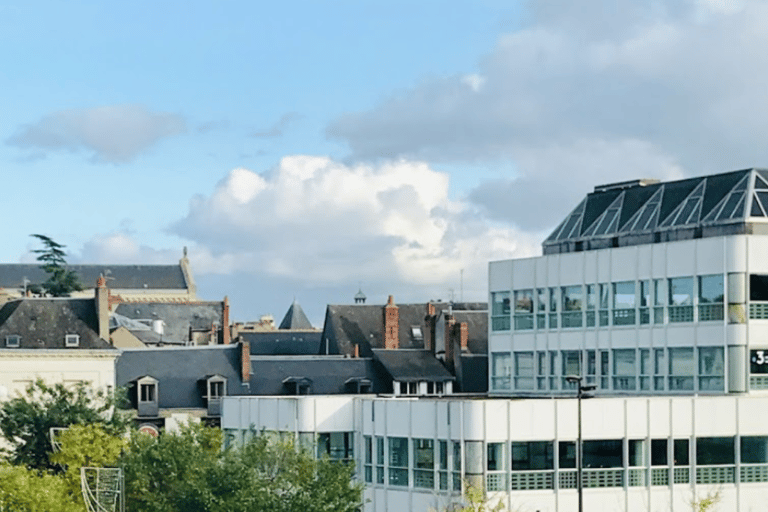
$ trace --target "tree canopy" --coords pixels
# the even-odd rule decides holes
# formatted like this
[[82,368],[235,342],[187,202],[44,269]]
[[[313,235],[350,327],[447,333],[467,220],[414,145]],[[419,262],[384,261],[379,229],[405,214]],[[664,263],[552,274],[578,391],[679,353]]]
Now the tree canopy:
[[24,395],[0,403],[0,432],[9,446],[4,451],[6,456],[11,463],[39,471],[43,470],[58,471],[59,467],[50,460],[52,449],[49,430],[53,427],[63,428],[75,424],[100,424],[113,433],[125,430],[126,421],[118,414],[114,414],[114,397],[99,391],[94,391],[84,384],[68,387],[60,383],[49,385],[38,379],[28,387]]
[[66,246],[62,245],[46,235],[38,234],[32,234],[31,236],[38,239],[44,248],[31,251],[38,254],[37,261],[41,262],[41,268],[48,274],[48,278],[41,286],[51,295],[57,297],[69,295],[72,291],[79,291],[83,289],[78,277],[74,271],[67,269],[64,249]]

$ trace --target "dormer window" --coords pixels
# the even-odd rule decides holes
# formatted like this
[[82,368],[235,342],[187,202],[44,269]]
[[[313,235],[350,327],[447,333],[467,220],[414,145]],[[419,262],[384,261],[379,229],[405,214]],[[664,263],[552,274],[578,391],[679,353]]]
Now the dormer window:
[[5,346],[11,348],[15,348],[20,346],[20,341],[21,337],[18,335],[7,335],[5,339]]
[[422,330],[420,326],[413,326],[411,327],[411,331],[412,339],[415,341],[423,341],[424,339]]
[[221,399],[226,396],[227,386],[227,379],[219,375],[214,375],[207,377],[205,386],[208,412],[208,416],[221,416]]
[[136,389],[135,387],[138,413],[139,417],[157,417],[159,412],[158,393],[158,381],[150,376],[145,376],[136,380]]
[[66,334],[65,337],[65,346],[68,347],[77,347],[79,346],[79,342],[80,336],[76,334]]

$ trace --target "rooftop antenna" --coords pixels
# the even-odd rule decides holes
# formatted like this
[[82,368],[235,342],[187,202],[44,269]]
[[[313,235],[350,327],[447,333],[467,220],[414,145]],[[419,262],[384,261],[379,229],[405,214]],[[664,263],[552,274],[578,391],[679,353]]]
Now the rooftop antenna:
[[463,267],[460,271],[460,297],[459,301],[463,303],[463,278],[464,270]]
[[450,297],[450,302],[453,303],[455,298],[455,292],[453,288],[450,288],[448,289]]

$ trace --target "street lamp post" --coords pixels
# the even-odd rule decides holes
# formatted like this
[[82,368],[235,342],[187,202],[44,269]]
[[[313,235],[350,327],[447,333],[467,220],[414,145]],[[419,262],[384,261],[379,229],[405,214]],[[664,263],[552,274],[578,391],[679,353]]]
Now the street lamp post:
[[576,461],[577,467],[577,482],[578,504],[578,512],[583,512],[583,491],[582,470],[583,466],[582,417],[582,398],[589,398],[592,396],[586,393],[596,390],[596,385],[592,384],[583,384],[584,377],[575,375],[570,375],[566,377],[566,382],[577,384],[577,397],[578,417],[577,421],[578,425]]

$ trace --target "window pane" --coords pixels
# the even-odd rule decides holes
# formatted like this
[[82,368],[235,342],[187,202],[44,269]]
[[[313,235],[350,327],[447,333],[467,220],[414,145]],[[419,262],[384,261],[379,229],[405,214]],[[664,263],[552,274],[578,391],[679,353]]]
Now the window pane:
[[500,471],[504,469],[504,443],[488,443],[487,448],[487,471]]
[[572,286],[562,287],[561,291],[563,302],[563,311],[581,311],[583,308],[583,288],[580,286]]
[[583,466],[587,468],[618,468],[623,467],[623,453],[622,440],[587,440],[583,442]]
[[532,442],[512,442],[512,465],[511,470],[516,471],[541,470],[549,470],[554,468],[553,453],[553,443],[546,441],[536,441]]
[[691,305],[693,304],[693,277],[681,277],[679,278],[673,278],[669,279],[669,304],[674,306]]
[[492,292],[492,315],[502,315],[510,313],[510,293],[506,291],[504,292]]
[[760,275],[752,274],[749,276],[750,294],[750,301],[768,301],[768,275]]
[[516,375],[523,377],[531,377],[534,375],[533,356],[533,352],[515,352],[515,359]]
[[562,441],[558,443],[559,459],[559,467],[567,469],[576,467],[576,444],[572,441]]
[[514,292],[515,300],[515,313],[533,313],[533,292],[532,288],[527,290],[519,290]]
[[724,281],[722,273],[717,275],[701,276],[699,278],[699,301],[701,304],[708,303],[715,303],[722,304],[724,300]]
[[668,453],[667,451],[668,447],[668,443],[667,439],[652,439],[651,442],[651,466],[666,466],[668,463]]
[[563,376],[575,375],[577,376],[581,375],[580,366],[580,353],[577,351],[562,351],[562,358]]
[[614,283],[614,292],[613,305],[614,309],[632,309],[636,307],[635,292],[635,281],[626,281],[624,282]]
[[718,376],[724,376],[724,349],[721,347],[701,347],[699,350],[699,375]]
[[741,463],[763,464],[768,463],[768,437],[762,436],[752,436],[748,437],[741,437]]
[[694,359],[693,348],[671,348],[668,350],[669,354],[669,375],[690,376],[694,375]]
[[674,466],[685,466],[689,465],[689,439],[675,439],[673,444],[674,458]]
[[616,349],[614,352],[614,374],[618,376],[633,376],[636,374],[635,365],[635,349]]
[[698,438],[696,441],[696,463],[699,465],[717,465],[734,464],[735,453],[734,448],[734,437],[713,437],[711,438]]

